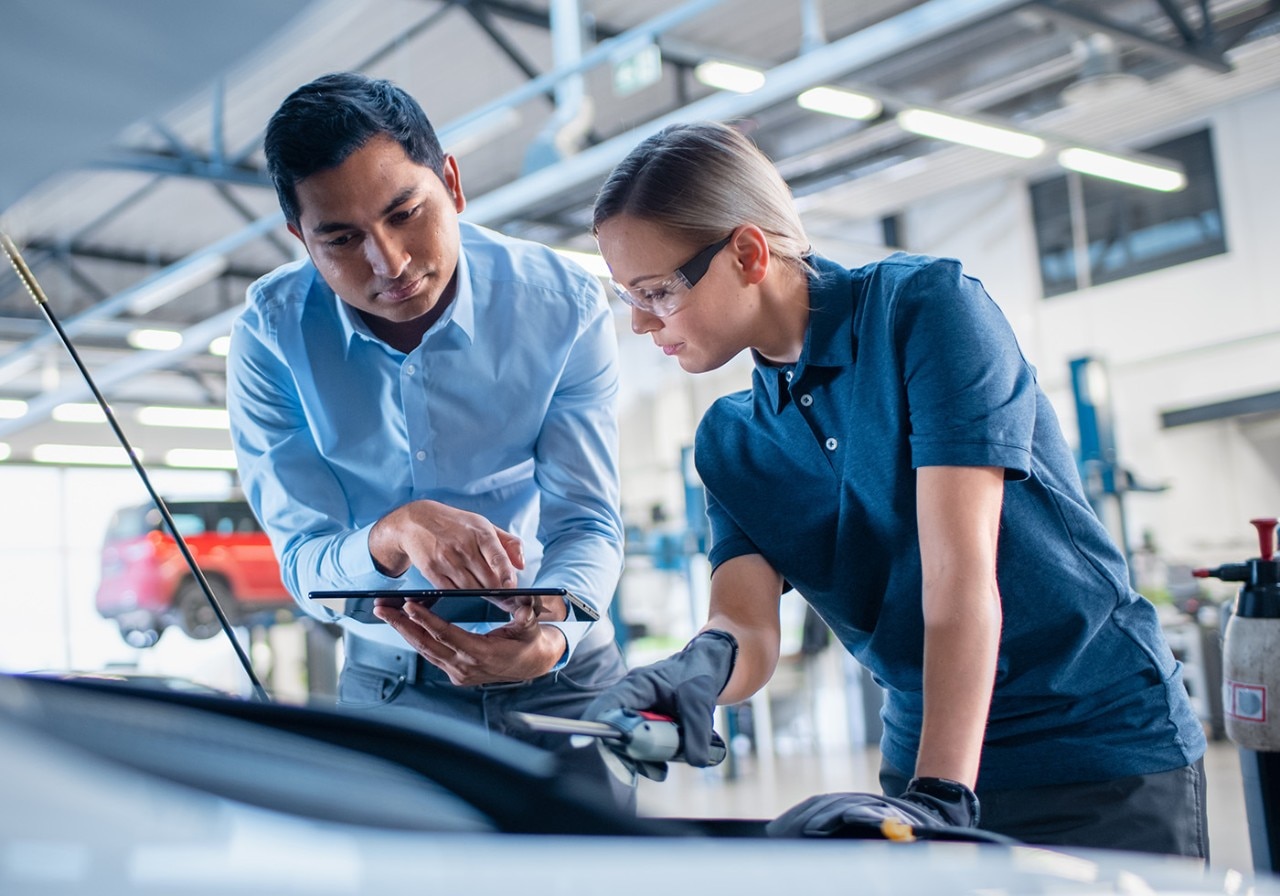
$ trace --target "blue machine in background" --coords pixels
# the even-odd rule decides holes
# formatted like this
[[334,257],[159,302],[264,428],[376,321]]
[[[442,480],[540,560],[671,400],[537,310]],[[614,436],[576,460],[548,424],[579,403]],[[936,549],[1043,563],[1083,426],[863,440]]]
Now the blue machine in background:
[[1113,538],[1123,551],[1129,566],[1131,581],[1134,575],[1133,558],[1128,539],[1125,500],[1128,492],[1158,492],[1167,489],[1165,485],[1152,486],[1139,483],[1130,471],[1119,463],[1108,374],[1105,366],[1098,358],[1083,356],[1069,361],[1079,436],[1077,461],[1086,496],[1098,517],[1111,529]]

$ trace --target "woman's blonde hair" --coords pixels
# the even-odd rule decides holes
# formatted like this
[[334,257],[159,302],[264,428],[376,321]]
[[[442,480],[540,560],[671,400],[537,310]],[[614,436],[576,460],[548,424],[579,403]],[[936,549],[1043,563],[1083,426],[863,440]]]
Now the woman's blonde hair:
[[658,224],[694,244],[711,243],[744,224],[754,224],[765,233],[772,256],[800,270],[807,270],[810,245],[788,187],[770,160],[746,137],[734,128],[715,121],[673,124],[640,142],[614,169],[596,196],[593,212],[593,234],[606,221],[622,213]]

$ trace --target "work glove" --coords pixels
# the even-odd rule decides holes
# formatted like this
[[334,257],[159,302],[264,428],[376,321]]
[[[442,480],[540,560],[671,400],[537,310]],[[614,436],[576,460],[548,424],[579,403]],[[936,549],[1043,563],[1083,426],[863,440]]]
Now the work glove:
[[[710,753],[712,740],[714,712],[719,695],[726,685],[733,671],[738,646],[733,634],[718,630],[708,630],[694,637],[679,653],[650,665],[635,669],[595,699],[583,714],[583,719],[598,720],[612,710],[650,711],[674,718],[679,728],[684,761],[693,766],[704,767],[712,764]],[[614,753],[630,771],[658,781],[666,779],[667,763],[638,761],[615,751]]]
[[853,838],[904,840],[924,838],[951,830],[976,828],[979,820],[979,805],[976,795],[965,785],[942,778],[913,778],[903,794],[896,798],[865,793],[837,793],[814,796],[798,804],[767,824],[766,833],[772,837]]

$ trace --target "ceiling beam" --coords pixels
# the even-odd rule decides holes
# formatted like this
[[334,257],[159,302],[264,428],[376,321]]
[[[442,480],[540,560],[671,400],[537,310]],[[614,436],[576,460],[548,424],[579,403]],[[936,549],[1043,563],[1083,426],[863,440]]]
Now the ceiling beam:
[[788,100],[808,88],[843,77],[850,72],[940,38],[956,30],[1027,6],[1030,0],[932,0],[770,69],[764,86],[750,94],[717,93],[611,138],[570,158],[533,173],[472,200],[463,214],[467,219],[488,226],[498,226],[560,193],[591,187],[641,141],[671,123],[702,119],[726,121],[749,116],[771,105]]
[[272,184],[265,170],[243,163],[221,162],[173,153],[139,150],[117,151],[85,163],[86,168],[132,171],[163,176],[215,181],[271,189]]
[[1219,48],[1206,41],[1188,41],[1180,45],[1171,44],[1157,36],[1148,35],[1108,19],[1103,15],[1068,6],[1054,0],[1037,0],[1033,5],[1036,12],[1061,23],[1110,36],[1123,43],[1154,55],[1183,65],[1188,64],[1200,66],[1221,74],[1230,73],[1232,69]]

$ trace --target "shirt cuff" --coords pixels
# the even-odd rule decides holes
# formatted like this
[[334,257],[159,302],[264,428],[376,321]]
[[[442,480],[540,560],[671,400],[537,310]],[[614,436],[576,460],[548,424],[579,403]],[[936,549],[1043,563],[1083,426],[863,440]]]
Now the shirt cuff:
[[[558,663],[549,671],[558,671],[566,666],[571,658],[576,648],[590,630],[592,623],[575,621],[571,618],[565,621],[553,621],[542,623],[559,629],[563,634],[566,640],[566,648]],[[572,615],[573,611],[571,607],[569,613]]]

